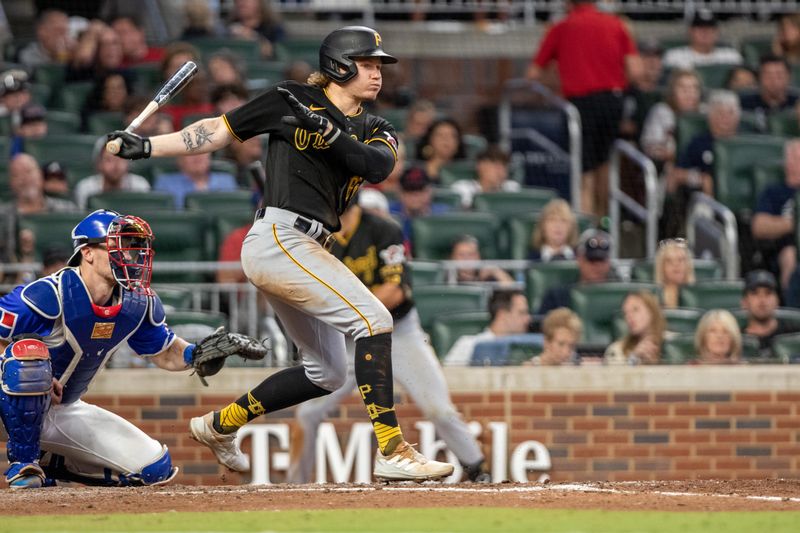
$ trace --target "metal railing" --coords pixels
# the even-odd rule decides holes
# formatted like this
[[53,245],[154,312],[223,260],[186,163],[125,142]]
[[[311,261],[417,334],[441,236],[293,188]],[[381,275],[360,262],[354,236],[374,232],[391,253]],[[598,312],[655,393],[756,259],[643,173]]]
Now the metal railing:
[[[657,186],[658,174],[652,161],[629,142],[617,139],[612,146],[610,159],[609,180],[609,212],[611,224],[610,229],[613,244],[612,251],[612,258],[618,258],[620,243],[621,205],[639,220],[645,223],[646,256],[649,260],[654,257],[657,243],[658,203],[658,195]],[[641,205],[633,198],[621,190],[621,175],[620,162],[623,154],[641,169],[645,190],[645,205]]]
[[[512,128],[512,106],[511,99],[512,95],[522,90],[526,90],[539,95],[550,105],[561,110],[566,116],[569,141],[570,181],[571,206],[576,212],[580,212],[580,194],[582,170],[581,152],[582,148],[581,125],[580,114],[574,105],[554,93],[541,83],[524,79],[511,79],[505,85],[499,107],[499,130],[501,142],[505,149],[510,151],[512,138],[530,137],[536,133],[531,128],[519,129]],[[541,143],[545,140],[543,136],[539,135],[532,140]],[[562,151],[555,143],[551,143],[551,149]]]
[[736,219],[734,214],[729,208],[703,193],[695,192],[692,196],[689,206],[686,226],[687,238],[690,247],[694,252],[697,241],[697,226],[700,221],[704,221],[717,230],[720,235],[719,247],[726,279],[735,280],[739,278],[740,270],[738,250],[738,236]]

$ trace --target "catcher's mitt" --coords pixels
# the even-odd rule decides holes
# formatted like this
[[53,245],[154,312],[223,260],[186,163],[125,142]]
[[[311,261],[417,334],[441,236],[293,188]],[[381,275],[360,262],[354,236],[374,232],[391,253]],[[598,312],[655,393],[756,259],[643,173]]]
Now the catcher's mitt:
[[247,360],[261,360],[267,355],[268,349],[261,342],[242,334],[226,332],[224,327],[219,327],[216,331],[199,342],[193,350],[191,365],[205,386],[207,384],[204,378],[218,373],[224,365],[226,358],[232,355],[238,355]]

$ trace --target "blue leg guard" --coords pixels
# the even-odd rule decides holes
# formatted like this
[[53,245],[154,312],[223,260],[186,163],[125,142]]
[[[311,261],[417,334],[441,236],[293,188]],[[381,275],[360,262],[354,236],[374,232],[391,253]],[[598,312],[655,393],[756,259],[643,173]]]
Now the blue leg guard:
[[7,454],[11,467],[5,472],[10,488],[31,488],[43,486],[44,474],[38,463],[40,451],[40,437],[45,413],[49,406],[52,381],[52,372],[47,347],[40,340],[26,339],[11,343],[4,352],[0,361],[0,416],[8,435]]
[[108,468],[98,468],[96,473],[76,473],[74,464],[64,456],[53,454],[45,454],[43,461],[43,466],[48,480],[54,485],[61,481],[72,483],[78,483],[89,486],[134,486],[157,485],[165,484],[172,480],[178,473],[178,468],[172,466],[171,459],[167,447],[163,446],[161,455],[152,463],[142,468],[141,472],[131,473],[118,473]]
[[165,484],[172,480],[178,473],[178,468],[172,466],[169,452],[166,446],[163,446],[163,453],[157,460],[150,464],[145,466],[140,473],[136,473],[124,475],[120,475],[120,480],[123,485],[158,485]]

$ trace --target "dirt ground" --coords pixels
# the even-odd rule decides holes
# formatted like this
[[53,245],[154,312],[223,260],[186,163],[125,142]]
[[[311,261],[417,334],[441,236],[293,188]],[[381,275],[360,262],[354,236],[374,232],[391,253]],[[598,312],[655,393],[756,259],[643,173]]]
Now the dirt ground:
[[62,487],[14,492],[2,489],[3,506],[0,514],[28,515],[41,514],[91,514],[215,510],[235,511],[240,510],[323,509],[370,507],[471,507],[548,508],[686,511],[776,511],[787,510],[800,511],[800,480],[739,480],[735,481],[682,481],[568,484],[505,484],[483,485],[473,484],[445,485],[441,484],[303,485],[222,486],[208,487],[173,485],[162,487],[132,488],[110,488]]

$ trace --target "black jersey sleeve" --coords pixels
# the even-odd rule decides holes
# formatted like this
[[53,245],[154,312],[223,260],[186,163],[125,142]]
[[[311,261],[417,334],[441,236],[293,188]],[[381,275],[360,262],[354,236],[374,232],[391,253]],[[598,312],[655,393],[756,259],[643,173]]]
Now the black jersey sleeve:
[[395,131],[387,120],[377,117],[371,116],[368,127],[368,134],[363,143],[345,134],[340,134],[330,145],[330,155],[339,163],[345,166],[351,174],[363,177],[367,181],[371,183],[378,183],[384,180],[393,170],[397,157],[397,144]]
[[410,286],[410,280],[407,265],[407,261],[402,230],[400,226],[391,221],[382,221],[385,222],[378,227],[379,231],[375,236],[376,247],[378,252],[378,270],[376,278],[377,283],[394,283],[406,287]]
[[[232,135],[240,142],[264,133],[273,133],[278,131],[282,128],[281,118],[285,115],[291,114],[287,104],[274,87],[264,92],[237,108],[223,115],[223,119]],[[293,86],[288,88],[296,92],[297,87]],[[285,82],[278,85],[285,86]]]

